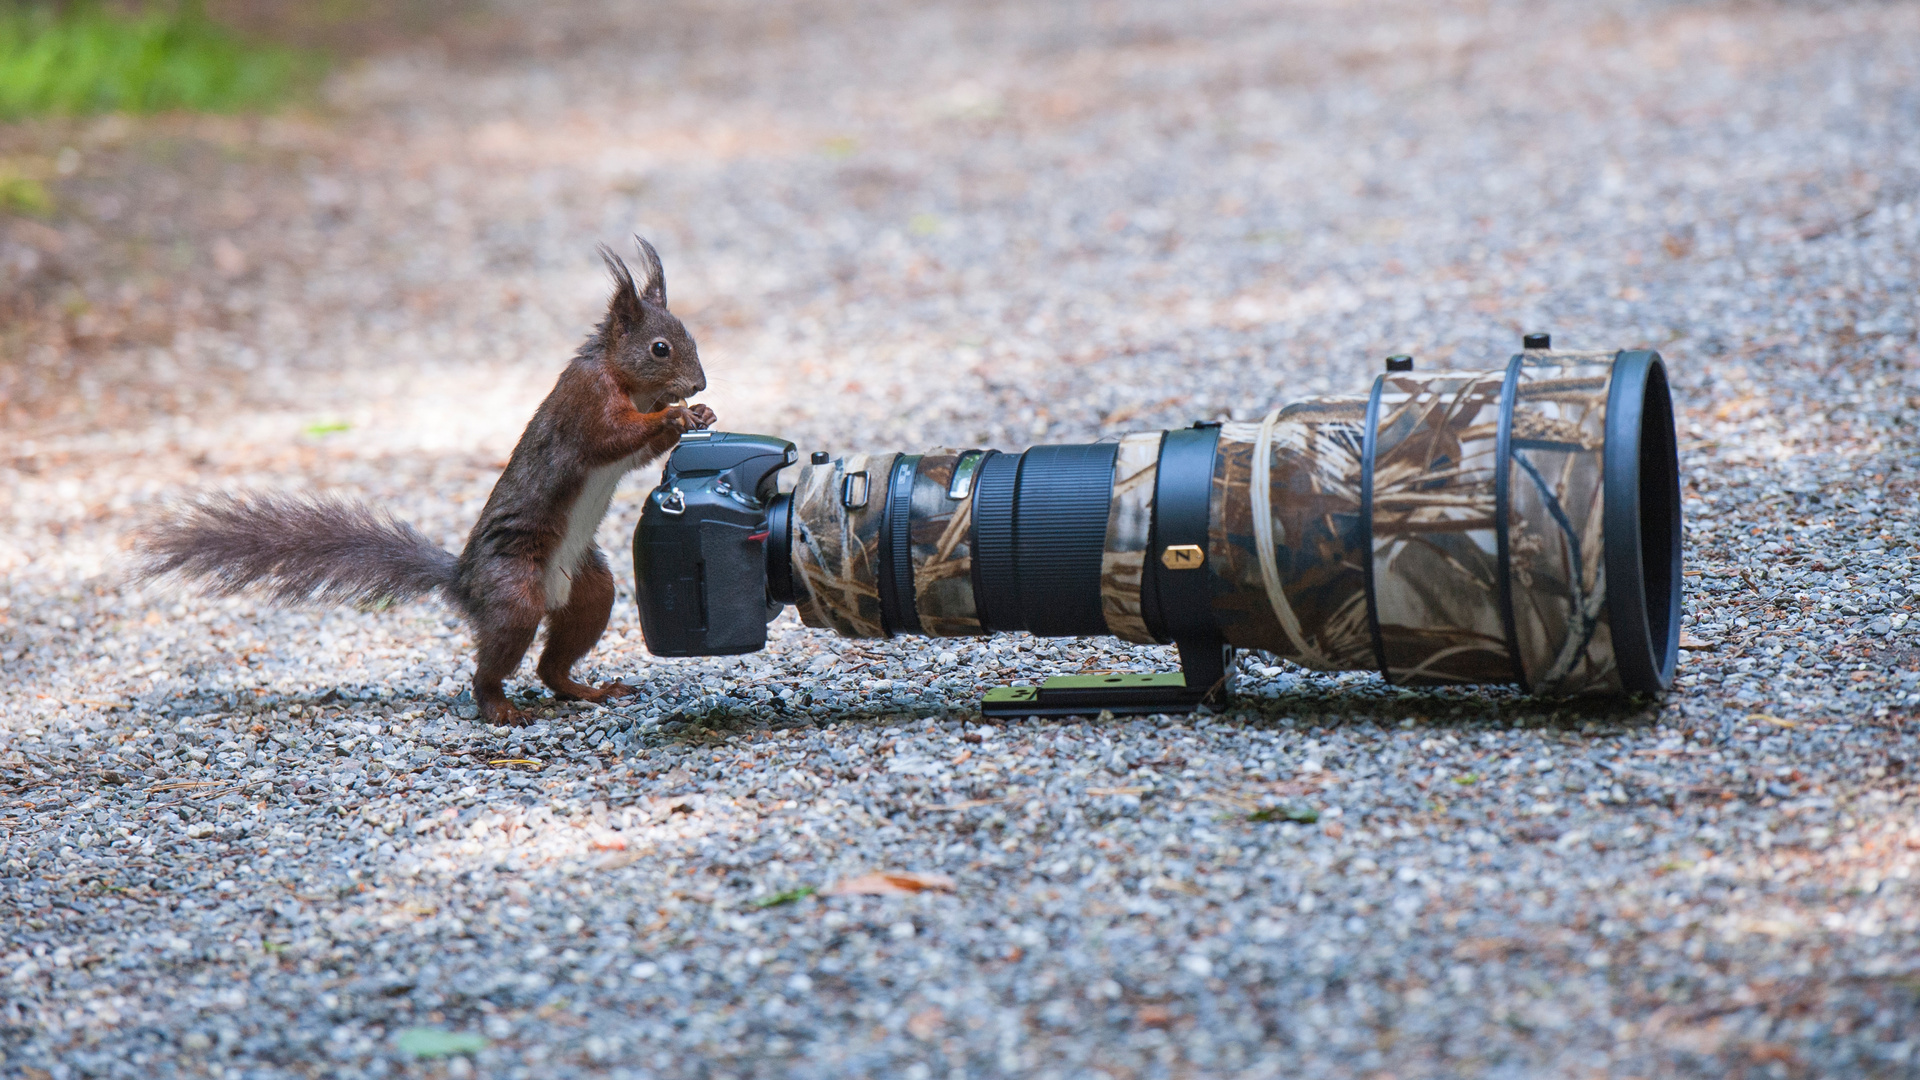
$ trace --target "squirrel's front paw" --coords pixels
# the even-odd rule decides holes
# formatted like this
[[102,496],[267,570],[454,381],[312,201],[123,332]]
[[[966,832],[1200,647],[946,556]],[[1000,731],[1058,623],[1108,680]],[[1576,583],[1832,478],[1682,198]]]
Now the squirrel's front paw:
[[710,427],[716,418],[712,410],[703,404],[689,407],[672,407],[665,411],[664,422],[673,430],[680,433]]

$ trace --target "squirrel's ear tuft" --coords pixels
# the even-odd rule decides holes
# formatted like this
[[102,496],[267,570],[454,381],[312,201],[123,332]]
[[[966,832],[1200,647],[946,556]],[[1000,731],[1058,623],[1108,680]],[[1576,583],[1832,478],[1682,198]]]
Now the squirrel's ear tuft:
[[640,288],[640,294],[643,299],[664,309],[667,305],[667,300],[662,263],[653,246],[645,239],[636,235],[635,239],[642,264],[643,278]]
[[609,301],[607,317],[604,327],[615,334],[622,333],[640,324],[643,318],[640,302],[633,275],[619,255],[602,243],[597,249],[614,281],[614,289]]

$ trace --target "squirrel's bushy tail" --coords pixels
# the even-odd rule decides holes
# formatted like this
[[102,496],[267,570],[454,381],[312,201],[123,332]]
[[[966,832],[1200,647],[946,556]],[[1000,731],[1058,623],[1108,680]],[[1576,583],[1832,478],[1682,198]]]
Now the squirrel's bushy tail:
[[312,601],[377,605],[407,600],[435,590],[450,590],[455,581],[456,557],[434,545],[410,525],[356,502],[285,495],[217,496],[182,509],[145,530],[139,540],[142,578],[155,578],[171,574],[199,580],[214,591],[229,594],[256,589],[277,601]]

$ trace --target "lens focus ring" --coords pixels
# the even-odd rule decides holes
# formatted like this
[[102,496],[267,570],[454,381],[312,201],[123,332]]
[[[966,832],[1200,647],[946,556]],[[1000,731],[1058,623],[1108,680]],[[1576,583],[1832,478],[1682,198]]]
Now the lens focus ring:
[[1015,558],[1019,582],[1019,603],[1026,629],[1042,637],[1107,634],[1100,593],[1101,568],[1112,493],[1116,443],[1096,444],[1035,446],[1024,453],[1014,511]]

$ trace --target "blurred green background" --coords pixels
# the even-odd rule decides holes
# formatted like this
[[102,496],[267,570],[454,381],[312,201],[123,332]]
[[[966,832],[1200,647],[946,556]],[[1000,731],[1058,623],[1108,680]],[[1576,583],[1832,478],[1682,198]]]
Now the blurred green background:
[[38,115],[74,115],[105,112],[146,113],[182,109],[222,112],[273,106],[304,86],[311,86],[325,66],[324,53],[246,35],[210,17],[203,3],[185,2],[171,5],[115,6],[98,3],[13,3],[0,10],[0,121]]
[[[259,135],[260,124],[326,125],[338,111],[323,91],[327,77],[392,50],[483,52],[511,36],[480,0],[0,0],[0,281],[0,402],[17,406],[22,392],[17,380],[32,340],[65,340],[59,352],[76,348],[75,328],[100,306],[102,289],[115,295],[130,278],[177,275],[182,259],[209,251],[209,223],[184,204],[160,213],[120,216],[119,209],[169,201],[176,187],[226,189],[236,168],[283,172],[287,164]],[[214,234],[236,222],[213,223]]]
[[452,14],[471,14],[476,5],[454,0],[121,0],[0,0],[0,122],[38,116],[74,116],[108,112],[147,113],[181,110],[216,112],[271,109],[310,92],[331,64],[341,56],[361,53],[444,24]]
[[[0,124],[21,125],[106,114],[141,115],[172,113],[267,113],[291,105],[317,105],[321,80],[331,68],[389,45],[411,41],[463,18],[470,24],[479,5],[463,0],[0,0]],[[56,212],[58,201],[45,176],[0,149],[0,213],[43,219]]]

